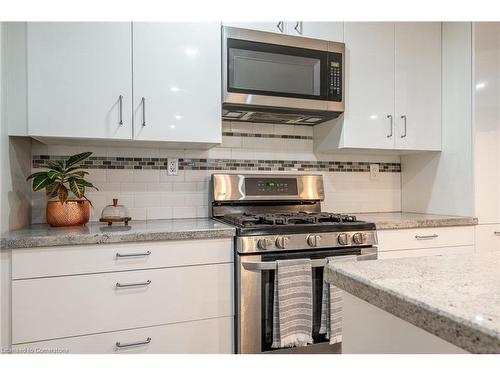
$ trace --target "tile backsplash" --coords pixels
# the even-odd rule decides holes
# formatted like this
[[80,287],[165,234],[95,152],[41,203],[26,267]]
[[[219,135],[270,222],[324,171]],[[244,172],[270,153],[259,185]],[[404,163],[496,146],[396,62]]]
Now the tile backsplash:
[[[321,173],[324,177],[326,199],[323,203],[324,211],[353,212],[398,211],[401,207],[400,156],[374,155],[361,155],[342,153],[321,155],[313,152],[312,127],[279,125],[224,122],[222,142],[220,146],[206,150],[121,147],[48,145],[33,141],[32,154],[32,170],[36,171],[45,164],[46,160],[61,160],[72,154],[85,151],[93,151],[93,156],[84,164],[89,173],[88,179],[98,187],[100,191],[89,191],[87,195],[94,205],[92,220],[98,220],[103,207],[116,198],[129,209],[134,220],[200,217],[208,216],[208,181],[213,172],[280,173]],[[45,210],[46,200],[44,192],[33,193],[32,223],[45,222]],[[167,175],[166,158],[177,158],[179,162],[179,173],[175,176]],[[374,163],[379,164],[380,172],[378,179],[370,180],[369,165]]]

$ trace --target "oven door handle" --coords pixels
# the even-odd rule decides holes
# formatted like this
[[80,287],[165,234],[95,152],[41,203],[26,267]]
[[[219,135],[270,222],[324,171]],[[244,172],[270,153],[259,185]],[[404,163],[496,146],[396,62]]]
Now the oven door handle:
[[[242,266],[247,270],[252,271],[259,271],[276,270],[277,266],[277,261],[270,261],[268,262],[241,262]],[[377,248],[361,248],[361,254],[356,256],[356,261],[373,260],[377,259]],[[328,263],[328,259],[323,258],[321,259],[311,259],[311,267],[314,268],[323,267]],[[340,256],[337,258],[341,258],[344,256]],[[344,257],[350,257],[349,255]]]

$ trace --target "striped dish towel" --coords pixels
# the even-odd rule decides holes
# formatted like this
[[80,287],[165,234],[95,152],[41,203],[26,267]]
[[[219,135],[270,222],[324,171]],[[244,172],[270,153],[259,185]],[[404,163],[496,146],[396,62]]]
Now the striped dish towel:
[[313,311],[312,302],[312,271],[310,259],[297,259],[295,260],[278,260],[275,277],[273,315],[273,339],[272,348],[278,348],[298,346],[305,346],[313,343],[312,334]]
[[[323,281],[322,305],[321,312],[321,323],[319,333],[322,334],[326,334],[326,338],[330,340],[330,344],[340,343],[342,340],[342,291],[332,284]],[[327,258],[328,262],[343,262],[356,260],[357,256],[355,255],[346,255],[348,256],[330,257]]]

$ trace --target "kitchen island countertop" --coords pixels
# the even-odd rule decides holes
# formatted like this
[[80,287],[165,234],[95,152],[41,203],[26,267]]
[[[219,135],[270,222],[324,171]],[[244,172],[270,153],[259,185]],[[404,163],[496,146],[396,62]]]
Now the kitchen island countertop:
[[473,353],[500,353],[500,251],[462,255],[454,255],[375,260],[356,262],[335,263],[327,265],[325,269],[325,279],[350,294],[375,306],[460,348]]

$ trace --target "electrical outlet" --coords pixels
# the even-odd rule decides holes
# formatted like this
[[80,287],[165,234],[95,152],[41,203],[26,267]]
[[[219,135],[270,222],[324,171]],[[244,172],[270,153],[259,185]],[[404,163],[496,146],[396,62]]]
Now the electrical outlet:
[[167,175],[175,176],[178,175],[178,159],[176,158],[168,158],[167,163]]
[[373,180],[377,180],[379,176],[379,164],[370,164],[370,179]]

